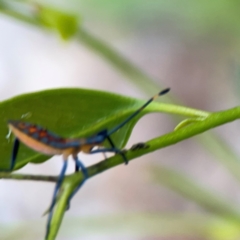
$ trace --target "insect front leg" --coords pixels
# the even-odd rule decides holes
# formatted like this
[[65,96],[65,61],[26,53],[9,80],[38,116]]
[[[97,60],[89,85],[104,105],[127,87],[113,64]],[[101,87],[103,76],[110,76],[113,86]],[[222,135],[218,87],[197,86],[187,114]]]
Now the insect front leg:
[[49,211],[48,219],[47,223],[47,227],[45,239],[49,238],[48,237],[49,232],[50,230],[50,226],[52,218],[54,206],[56,202],[57,195],[61,186],[62,182],[63,182],[67,167],[67,158],[66,160],[64,159],[63,161],[64,163],[57,182],[55,187],[53,196]]
[[12,151],[11,161],[10,168],[6,169],[0,169],[0,171],[2,171],[11,172],[14,168],[15,164],[18,151],[20,143],[18,139],[19,138],[15,138]]
[[128,161],[123,151],[117,148],[113,147],[111,148],[102,148],[95,150],[93,150],[89,153],[91,154],[100,153],[111,152],[119,154],[123,157],[125,163],[126,163],[127,165]]
[[13,147],[11,161],[10,170],[11,172],[14,168],[18,152],[19,148],[20,142],[18,138],[15,138]]

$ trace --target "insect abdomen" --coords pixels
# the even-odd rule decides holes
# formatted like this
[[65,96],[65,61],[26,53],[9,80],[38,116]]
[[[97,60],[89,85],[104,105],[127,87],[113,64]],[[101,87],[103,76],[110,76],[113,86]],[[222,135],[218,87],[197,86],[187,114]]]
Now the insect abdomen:
[[63,150],[62,148],[57,147],[57,145],[65,145],[63,144],[57,144],[56,140],[63,140],[63,138],[56,137],[51,135],[48,131],[38,126],[32,124],[19,121],[10,121],[9,120],[8,125],[10,129],[18,139],[30,148],[38,152],[43,153],[49,155],[55,155],[62,154]]

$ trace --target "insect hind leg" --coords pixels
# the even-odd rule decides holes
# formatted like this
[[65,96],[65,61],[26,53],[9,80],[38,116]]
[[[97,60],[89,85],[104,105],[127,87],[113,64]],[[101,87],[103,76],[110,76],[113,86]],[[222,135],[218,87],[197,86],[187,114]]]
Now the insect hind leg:
[[64,178],[66,172],[67,166],[67,160],[64,160],[64,163],[61,171],[57,182],[55,187],[53,196],[49,211],[48,219],[47,223],[47,227],[45,239],[47,239],[49,234],[50,228],[53,212],[54,207],[56,202],[57,196],[58,193]]
[[70,207],[70,201],[77,192],[82,186],[86,180],[87,180],[89,176],[86,168],[83,163],[79,160],[77,156],[74,156],[76,170],[77,168],[79,172],[79,169],[81,169],[83,175],[83,179],[76,188],[70,196],[68,200],[67,209],[71,208]]
[[[122,156],[122,157],[126,165],[128,164],[128,160],[123,152],[119,150],[120,151],[115,152],[118,153]],[[110,144],[113,149],[117,149],[116,148],[111,138],[109,137],[111,136],[106,136],[106,138]]]
[[111,152],[118,154],[121,154],[119,155],[123,156],[124,160],[127,165],[128,161],[123,151],[125,150],[121,150],[117,148],[113,148],[113,147],[111,148],[103,148],[91,151],[90,154],[100,153]]

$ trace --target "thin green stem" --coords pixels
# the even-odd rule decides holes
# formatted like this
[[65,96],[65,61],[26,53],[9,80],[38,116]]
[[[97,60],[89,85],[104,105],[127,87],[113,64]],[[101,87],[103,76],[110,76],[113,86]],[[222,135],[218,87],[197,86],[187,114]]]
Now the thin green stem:
[[28,16],[16,11],[15,10],[10,7],[12,6],[8,6],[7,3],[3,3],[2,6],[0,3],[0,13],[1,13],[5,15],[21,21],[26,23],[29,24],[33,25],[38,26],[40,27],[40,23],[39,22],[36,18]]
[[[224,111],[213,113],[203,121],[197,122],[175,131],[166,134],[147,142],[147,145],[149,145],[149,148],[145,148],[138,151],[127,151],[126,155],[129,161],[133,159],[156,150],[175,144],[181,141],[189,138],[221,125],[231,122],[240,118],[240,107],[236,107],[231,109]],[[122,158],[117,155],[104,161],[94,165],[88,168],[88,174],[90,178],[98,174],[122,163]],[[4,173],[0,173],[1,178],[11,179],[28,180],[36,180],[49,181],[49,179],[56,182],[56,177],[51,177],[37,176],[35,177],[31,175],[14,174]],[[240,180],[240,162],[236,160],[235,164],[237,176]]]
[[[236,120],[240,118],[240,107],[237,107],[224,111],[213,113],[203,121],[197,122],[180,129],[176,131],[171,132],[156,138],[146,143],[149,147],[149,148],[136,151],[128,151],[126,157],[130,160],[141,156],[148,153],[177,143],[194,136],[202,133],[208,130],[216,127]],[[105,161],[88,168],[89,178],[108,169],[122,163],[122,159],[118,156],[113,156],[115,157],[110,158]],[[236,161],[233,165],[236,169],[235,173],[237,178],[240,180],[240,162]],[[233,164],[233,162],[230,163]]]
[[[176,131],[166,134],[160,137],[154,139],[146,143],[151,147],[144,149],[137,151],[127,151],[127,158],[130,160],[138,157],[144,154],[169,146],[186,139],[206,131],[210,129],[238,119],[240,118],[240,107],[236,107],[229,110],[224,111],[215,113],[212,113],[209,117],[204,120],[185,127]],[[103,162],[94,165],[88,168],[89,178],[104,171],[110,168],[122,163],[122,159],[118,156],[113,156],[115,157],[110,158]],[[43,176],[36,176],[30,175],[16,174],[0,173],[0,177],[8,179],[28,180],[47,181],[56,181],[57,177]],[[236,172],[239,179],[240,177],[240,162],[235,162]]]
[[158,111],[156,112],[161,112],[173,114],[183,116],[194,118],[202,118],[202,120],[209,116],[212,113],[204,111],[192,108],[177,105],[162,103],[158,103],[152,102],[150,107],[148,108],[151,109],[151,112]]
[[47,176],[39,175],[23,174],[14,174],[2,172],[0,172],[0,178],[4,179],[15,180],[24,180],[39,181],[52,182],[56,182],[58,178],[58,176]]

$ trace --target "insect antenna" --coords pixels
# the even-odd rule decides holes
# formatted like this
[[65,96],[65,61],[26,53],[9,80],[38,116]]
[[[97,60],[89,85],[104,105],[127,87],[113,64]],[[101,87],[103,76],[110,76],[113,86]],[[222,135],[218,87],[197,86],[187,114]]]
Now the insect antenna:
[[170,91],[170,88],[166,88],[168,89],[165,89],[161,91],[157,94],[151,98],[143,105],[131,115],[121,123],[120,124],[109,131],[108,132],[108,136],[112,134],[122,127],[123,126],[133,118],[139,113],[154,100],[158,97],[167,93]]

